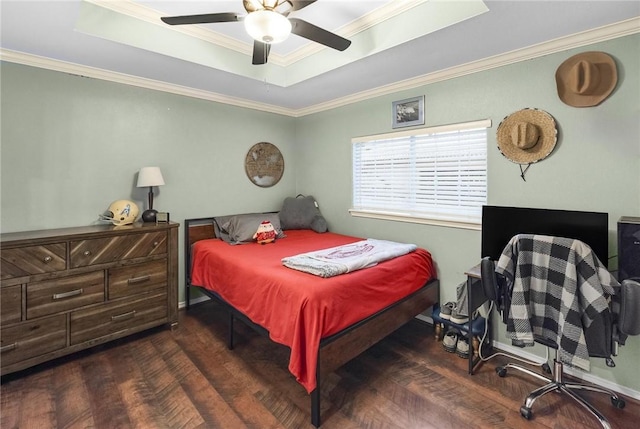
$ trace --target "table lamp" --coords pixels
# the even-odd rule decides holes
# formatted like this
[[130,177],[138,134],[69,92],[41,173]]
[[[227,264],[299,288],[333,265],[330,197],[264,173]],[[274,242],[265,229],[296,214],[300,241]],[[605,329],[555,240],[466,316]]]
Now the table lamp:
[[144,167],[140,169],[138,176],[137,187],[149,187],[148,198],[149,208],[142,213],[142,220],[145,222],[155,222],[157,211],[153,209],[153,186],[161,186],[165,184],[162,174],[159,167]]

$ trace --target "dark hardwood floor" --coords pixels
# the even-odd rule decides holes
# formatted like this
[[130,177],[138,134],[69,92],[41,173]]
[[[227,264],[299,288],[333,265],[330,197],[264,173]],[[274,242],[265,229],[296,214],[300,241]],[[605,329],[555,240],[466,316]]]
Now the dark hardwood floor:
[[[214,302],[194,306],[188,313],[182,312],[177,329],[159,328],[4,377],[1,389],[0,428],[15,428],[311,428],[309,396],[287,371],[288,349],[270,342],[240,323],[236,323],[236,348],[231,351],[226,348],[226,317]],[[529,428],[599,428],[597,421],[571,401],[559,394],[548,395],[534,405],[534,419],[527,421],[519,415],[520,402],[540,383],[514,372],[500,379],[493,368],[504,359],[497,358],[483,365],[476,375],[468,376],[466,369],[467,361],[445,351],[434,339],[432,327],[416,319],[327,377],[322,388],[322,428]],[[605,395],[588,393],[584,396],[606,415],[614,428],[636,427],[640,418],[640,402],[627,398],[625,410],[615,409]]]

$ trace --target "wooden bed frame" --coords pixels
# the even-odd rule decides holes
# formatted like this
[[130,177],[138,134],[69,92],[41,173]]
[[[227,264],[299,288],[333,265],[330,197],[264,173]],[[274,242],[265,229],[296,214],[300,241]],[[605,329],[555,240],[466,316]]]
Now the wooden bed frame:
[[[310,393],[311,403],[311,422],[315,427],[319,427],[321,423],[320,408],[320,383],[324,376],[334,371],[396,330],[422,312],[430,308],[438,302],[439,292],[439,283],[438,279],[432,279],[419,290],[370,316],[332,335],[321,339],[318,354],[318,363],[316,371],[316,388]],[[268,331],[263,327],[254,323],[245,315],[226,302],[217,294],[200,286],[191,284],[190,274],[191,268],[191,247],[193,243],[205,239],[215,238],[214,225],[214,217],[185,219],[185,244],[184,248],[185,274],[185,290],[186,310],[190,308],[190,287],[198,287],[200,291],[209,297],[221,303],[229,311],[228,344],[229,349],[233,349],[233,327],[234,319],[239,319],[263,335],[268,336]]]

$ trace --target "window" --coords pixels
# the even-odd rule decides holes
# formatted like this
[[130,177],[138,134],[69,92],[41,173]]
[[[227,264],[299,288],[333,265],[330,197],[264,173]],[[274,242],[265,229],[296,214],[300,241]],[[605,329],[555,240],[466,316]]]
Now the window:
[[411,130],[374,136],[353,138],[353,206],[350,211],[352,215],[480,229],[482,207],[487,201],[487,128],[491,126],[490,120]]

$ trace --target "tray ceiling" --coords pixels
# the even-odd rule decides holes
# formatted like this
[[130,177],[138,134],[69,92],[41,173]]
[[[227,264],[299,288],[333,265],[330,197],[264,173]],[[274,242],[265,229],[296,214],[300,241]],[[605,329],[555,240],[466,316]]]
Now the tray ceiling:
[[628,34],[640,32],[640,1],[596,1],[582,2],[570,1],[418,0],[320,0],[295,13],[300,18],[352,40],[352,45],[342,53],[293,35],[280,45],[274,45],[267,65],[251,66],[251,41],[240,22],[169,27],[158,20],[160,16],[223,12],[244,12],[241,1],[91,0],[67,0],[25,1],[3,0],[0,4],[2,60],[31,65],[279,113],[297,116],[434,81]]

